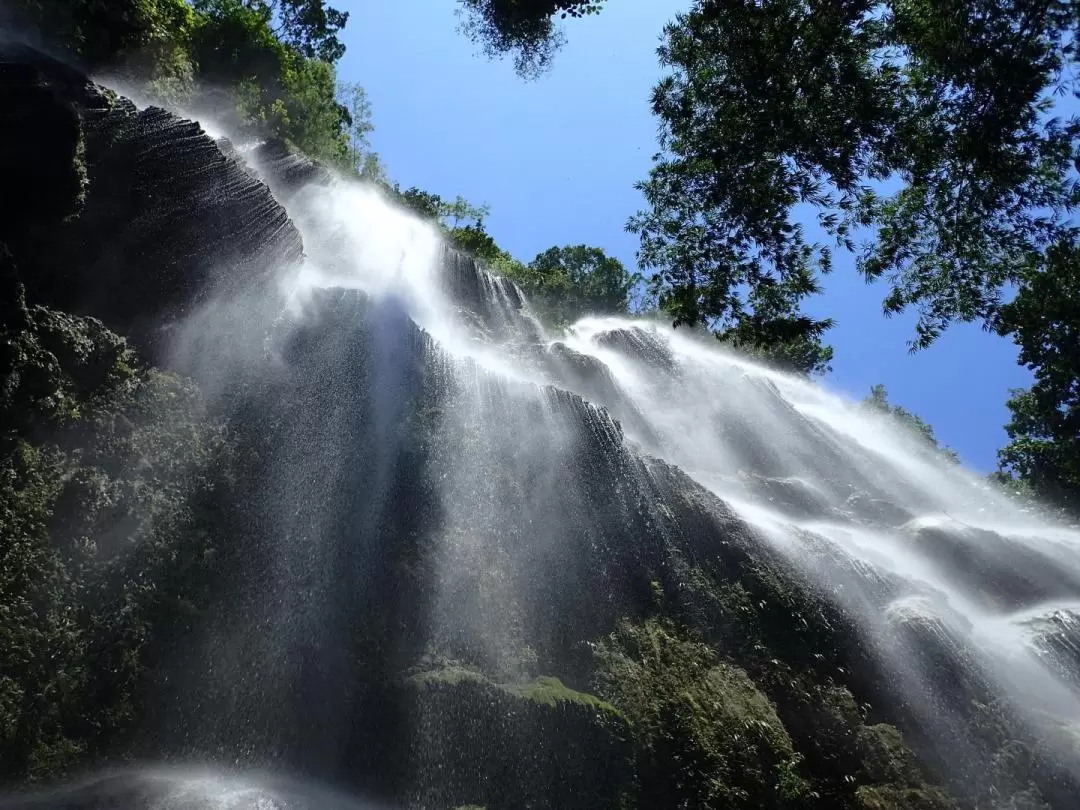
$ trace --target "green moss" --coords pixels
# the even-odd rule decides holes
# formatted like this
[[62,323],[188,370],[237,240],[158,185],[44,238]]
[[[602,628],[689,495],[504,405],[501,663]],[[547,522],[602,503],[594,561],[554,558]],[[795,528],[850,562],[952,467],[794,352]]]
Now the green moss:
[[501,689],[507,693],[550,706],[556,706],[560,701],[585,706],[605,712],[617,713],[615,707],[593,695],[573,690],[565,686],[558,678],[549,676],[541,676],[531,683],[499,685]]
[[421,775],[409,786],[423,806],[455,806],[466,804],[495,807],[584,808],[619,807],[632,779],[627,721],[611,706],[596,697],[567,688],[557,677],[541,677],[530,683],[496,684],[473,671],[455,665],[410,676],[406,681],[409,697],[408,724],[414,731],[409,750],[405,754],[411,773]]
[[888,786],[862,786],[856,790],[857,806],[861,810],[955,810],[957,804],[949,795],[934,787],[923,787],[919,788]]
[[634,728],[640,789],[639,803],[643,806],[776,807],[805,797],[810,789],[800,772],[800,759],[770,700],[755,686],[744,671],[720,660],[708,646],[684,636],[668,623],[652,619],[642,625],[622,624],[614,635],[595,646],[598,668],[598,691],[628,717]]
[[454,686],[464,683],[472,683],[490,685],[490,681],[478,672],[458,666],[448,666],[435,670],[427,671],[415,674],[406,679],[406,683],[410,686],[418,688],[428,688],[440,686]]

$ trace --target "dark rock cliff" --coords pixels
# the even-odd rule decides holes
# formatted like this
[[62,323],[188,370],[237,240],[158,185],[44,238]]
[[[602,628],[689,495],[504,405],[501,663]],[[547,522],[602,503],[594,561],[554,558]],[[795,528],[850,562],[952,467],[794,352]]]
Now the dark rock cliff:
[[4,134],[5,188],[0,238],[11,250],[30,301],[96,317],[146,347],[156,344],[161,327],[184,316],[201,298],[268,283],[275,272],[298,261],[303,253],[299,235],[267,187],[253,178],[236,159],[226,156],[199,125],[155,108],[141,110],[69,68],[38,53],[5,45],[0,56],[0,129]]

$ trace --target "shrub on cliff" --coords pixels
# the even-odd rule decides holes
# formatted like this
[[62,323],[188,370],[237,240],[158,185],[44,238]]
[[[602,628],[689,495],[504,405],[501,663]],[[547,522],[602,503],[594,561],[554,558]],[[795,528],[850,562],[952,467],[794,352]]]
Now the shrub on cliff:
[[643,807],[680,806],[727,808],[761,808],[794,806],[808,793],[808,786],[800,773],[800,760],[769,699],[754,686],[744,671],[721,661],[709,646],[680,636],[670,623],[652,619],[639,626],[623,622],[611,637],[594,646],[598,665],[597,691],[625,714],[635,729],[640,796],[639,803]]

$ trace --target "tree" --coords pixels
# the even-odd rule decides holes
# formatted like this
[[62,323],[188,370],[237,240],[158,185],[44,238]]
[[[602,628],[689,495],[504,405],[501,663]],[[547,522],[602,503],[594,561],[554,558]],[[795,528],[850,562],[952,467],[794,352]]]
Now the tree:
[[417,187],[412,187],[402,192],[398,192],[400,201],[417,214],[437,221],[444,230],[449,231],[470,226],[482,229],[484,220],[491,211],[487,205],[474,205],[459,194],[451,201],[447,201],[440,195],[425,191]]
[[641,264],[657,269],[656,282],[677,323],[725,321],[770,329],[776,321],[810,336],[827,328],[827,322],[791,321],[801,299],[818,291],[816,275],[832,269],[832,251],[809,243],[795,211],[816,210],[822,229],[855,256],[857,267],[868,280],[887,279],[891,288],[883,304],[887,315],[915,307],[919,315],[913,346],[926,347],[953,320],[994,322],[1005,287],[1049,245],[1072,233],[1067,214],[1080,198],[1080,188],[1071,177],[1080,123],[1048,118],[1053,98],[1075,61],[1075,9],[1070,0],[840,0],[701,0],[667,27],[659,59],[669,74],[653,90],[652,107],[660,122],[660,150],[648,180],[640,185],[648,205],[629,225],[641,238]]
[[525,78],[535,77],[548,68],[556,51],[560,48],[564,41],[554,22],[556,15],[563,19],[570,17],[578,18],[599,12],[605,0],[458,0],[465,18],[460,30],[479,45],[490,59],[513,53],[516,71]]
[[786,340],[775,340],[763,339],[760,331],[751,322],[720,332],[716,336],[721,342],[762,362],[783,371],[810,376],[823,375],[832,371],[831,362],[835,353],[833,348],[822,343],[819,337],[804,334]]
[[1080,319],[1077,314],[1080,300],[1080,246],[1075,242],[1061,242],[1048,251],[1044,268],[1025,276],[1014,299],[1001,308],[998,330],[1003,334],[1011,334],[1020,349],[1020,361],[1034,372],[1035,382],[1028,390],[1015,390],[1008,404],[1012,417],[1006,428],[1011,442],[999,452],[999,463],[1005,476],[1025,483],[1036,496],[1075,515],[1080,515]]
[[[196,80],[205,88],[214,88],[224,93],[226,103],[235,103],[242,124],[262,134],[283,138],[310,156],[344,167],[350,166],[354,157],[351,128],[354,122],[350,109],[338,100],[338,84],[332,63],[308,57],[295,47],[282,41],[272,28],[273,10],[267,3],[248,0],[195,0],[198,22],[191,36],[190,53],[196,68]],[[362,117],[366,112],[362,106],[357,111]],[[367,123],[361,118],[360,126],[363,130]]]
[[378,155],[373,149],[368,136],[374,129],[371,106],[364,88],[357,83],[341,82],[338,86],[337,94],[341,104],[348,110],[348,130],[347,165],[365,179],[381,185],[387,185],[387,175]]
[[330,7],[322,0],[244,0],[249,7],[265,6],[277,21],[274,33],[281,41],[294,48],[306,57],[334,64],[344,55],[345,47],[337,37],[338,32],[347,24],[349,14]]
[[628,272],[622,263],[598,248],[579,245],[551,248],[537,255],[534,260],[520,270],[515,278],[523,287],[546,320],[555,323],[571,322],[587,314],[626,314],[629,310],[631,293],[641,282],[641,274]]
[[889,417],[902,427],[923,440],[926,444],[939,453],[950,462],[959,463],[959,456],[950,448],[940,445],[931,426],[920,417],[900,406],[891,404],[888,400],[887,390],[884,385],[878,384],[871,387],[870,395],[861,402],[866,409]]

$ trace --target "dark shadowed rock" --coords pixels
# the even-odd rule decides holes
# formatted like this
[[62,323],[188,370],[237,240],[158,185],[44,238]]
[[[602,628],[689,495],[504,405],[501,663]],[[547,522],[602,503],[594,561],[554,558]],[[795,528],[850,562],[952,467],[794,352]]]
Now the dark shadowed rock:
[[407,705],[414,730],[407,754],[417,778],[409,788],[410,806],[421,807],[472,805],[494,807],[574,808],[618,808],[631,783],[629,724],[612,706],[588,694],[568,689],[557,678],[543,677],[525,684],[495,684],[473,671],[452,667],[413,675],[406,682]]
[[0,61],[0,175],[3,179],[3,192],[0,196],[0,241],[6,241],[38,223],[53,224],[78,212],[81,205],[86,181],[85,165],[82,159],[83,143],[80,122],[74,106],[48,85],[41,73],[31,65]]
[[227,157],[199,125],[156,108],[138,110],[129,102],[93,84],[77,72],[24,48],[1,55],[0,109],[21,111],[16,116],[6,112],[5,152],[20,162],[4,161],[3,186],[26,190],[47,189],[45,204],[60,215],[71,209],[71,191],[81,185],[80,157],[85,161],[87,186],[80,215],[55,224],[56,216],[7,237],[31,301],[78,313],[93,313],[111,328],[132,337],[143,346],[153,345],[159,325],[182,316],[201,299],[268,283],[277,269],[301,259],[301,238],[267,186],[257,181],[237,160]]
[[318,162],[298,153],[281,139],[271,139],[259,145],[252,151],[252,162],[266,182],[280,199],[286,200],[303,187],[310,184],[328,185],[333,179],[330,170]]

